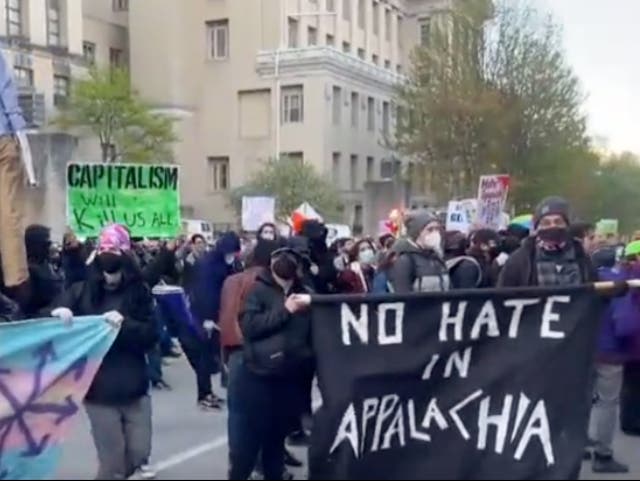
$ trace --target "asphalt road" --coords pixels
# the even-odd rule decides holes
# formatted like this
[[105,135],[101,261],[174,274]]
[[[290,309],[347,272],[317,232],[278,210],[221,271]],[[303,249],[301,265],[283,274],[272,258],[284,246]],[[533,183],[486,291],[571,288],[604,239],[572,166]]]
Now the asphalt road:
[[[184,360],[178,360],[165,369],[165,379],[175,388],[170,392],[153,392],[154,424],[153,447],[152,461],[159,473],[158,479],[167,480],[198,479],[226,479],[228,465],[226,437],[226,413],[203,413],[197,409],[195,399],[195,377]],[[96,456],[89,430],[88,420],[83,412],[66,444],[62,462],[56,478],[76,480],[92,479],[97,471]],[[614,477],[595,477],[591,471],[590,465],[585,462],[582,479],[640,479],[640,438],[631,438],[620,435],[616,441],[617,454],[621,461],[631,463],[632,471],[628,476]],[[304,477],[304,471],[296,472],[298,480]],[[219,381],[213,384],[219,388]],[[299,450],[298,455],[303,456]]]

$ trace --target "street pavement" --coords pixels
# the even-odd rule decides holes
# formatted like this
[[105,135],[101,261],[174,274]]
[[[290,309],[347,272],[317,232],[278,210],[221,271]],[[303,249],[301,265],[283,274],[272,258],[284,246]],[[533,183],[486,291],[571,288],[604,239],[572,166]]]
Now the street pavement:
[[[214,413],[202,413],[196,406],[195,377],[183,358],[165,368],[165,378],[174,389],[170,392],[153,392],[153,447],[152,462],[159,472],[158,479],[165,480],[195,479],[199,480],[226,479],[228,470],[226,434],[226,412]],[[55,479],[81,480],[94,478],[97,471],[97,462],[86,416],[83,412],[66,444],[62,462]],[[593,480],[606,479],[640,479],[640,438],[630,438],[620,434],[616,441],[617,454],[621,461],[632,464],[632,472],[626,476],[594,476],[586,462],[583,470],[583,479]],[[221,392],[217,378],[213,386],[217,393]],[[304,471],[295,472],[297,480],[304,477]],[[297,451],[297,455],[302,457],[303,452]]]

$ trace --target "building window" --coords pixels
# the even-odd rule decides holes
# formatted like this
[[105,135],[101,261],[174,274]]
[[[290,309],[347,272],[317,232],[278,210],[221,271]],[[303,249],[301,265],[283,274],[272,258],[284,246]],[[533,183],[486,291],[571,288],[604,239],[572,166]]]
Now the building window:
[[390,70],[391,68],[391,64],[390,60],[385,60],[384,67],[386,69]]
[[341,125],[342,107],[342,88],[335,86],[333,87],[332,108],[332,115],[333,125]]
[[403,69],[401,64],[398,64],[396,68],[396,71],[398,75],[402,75],[403,73]]
[[316,46],[318,43],[317,29],[314,27],[308,27],[308,45],[311,46]]
[[358,56],[361,60],[365,60],[366,54],[364,49],[363,48],[359,48],[358,51]]
[[110,67],[113,68],[120,68],[124,66],[123,57],[123,50],[114,48],[110,48]]
[[366,28],[365,27],[366,17],[366,5],[365,0],[358,0],[358,26],[362,29]]
[[430,43],[431,33],[431,18],[424,18],[419,21],[420,37],[420,44],[424,47],[428,47]]
[[208,58],[212,60],[224,60],[228,58],[229,54],[229,21],[226,19],[206,22],[208,49]]
[[385,9],[385,39],[388,41],[392,40],[391,39],[391,14],[392,16],[391,10],[387,9]]
[[339,189],[341,186],[341,154],[338,152],[334,152],[332,158],[332,177],[334,185]]
[[354,207],[354,222],[353,229],[355,235],[361,235],[363,228],[363,206],[360,204],[356,204]]
[[48,39],[48,45],[55,46],[61,46],[61,16],[59,0],[47,0],[47,17]]
[[343,19],[346,21],[350,21],[352,17],[351,16],[351,0],[343,0]]
[[343,52],[347,54],[351,53],[351,47],[350,43],[345,41],[344,43],[343,41]]
[[377,67],[379,64],[379,56],[375,54],[373,54],[372,57],[372,61]]
[[23,36],[23,29],[22,0],[6,0],[7,29],[8,36],[12,37]]
[[15,80],[17,84],[20,89],[27,89],[31,90],[34,86],[34,81],[33,70],[29,68],[21,67],[14,67],[14,74]]
[[302,123],[304,119],[303,107],[304,103],[304,95],[303,86],[299,85],[300,86],[288,86],[282,88],[282,124],[293,123]]
[[288,20],[288,47],[293,49],[294,48],[298,48],[299,44],[299,23],[296,19],[290,18]]
[[83,57],[86,62],[91,65],[94,65],[96,60],[96,44],[92,42],[84,41],[83,44]]
[[367,130],[371,132],[375,131],[375,101],[373,97],[368,97],[367,102]]
[[209,157],[208,161],[210,189],[212,192],[227,191],[229,188],[229,169],[230,165],[228,157]]
[[368,181],[372,181],[374,177],[374,172],[375,162],[374,157],[367,157],[366,172],[366,180]]
[[400,15],[397,18],[397,25],[398,39],[397,37],[398,44],[398,48],[401,50],[403,47],[403,19]]
[[380,6],[379,2],[375,1],[374,0],[373,7],[373,31],[374,35],[379,35],[380,27]]
[[328,12],[335,12],[335,0],[326,0],[326,8]]
[[328,34],[326,36],[326,45],[330,47],[335,47],[335,39],[334,35]]
[[380,177],[383,179],[389,179],[394,177],[394,166],[393,162],[386,160],[383,159],[380,165]]
[[113,0],[112,7],[113,11],[116,12],[128,11],[129,9],[129,0]]
[[304,164],[304,156],[303,152],[290,152],[286,153],[281,153],[280,157],[288,162],[301,166]]
[[70,80],[68,76],[54,75],[54,105],[58,107],[66,105],[68,99],[70,94]]
[[359,122],[359,94],[356,92],[352,92],[351,97],[351,124],[353,128],[358,128]]
[[383,133],[386,137],[387,136],[389,135],[390,127],[390,106],[389,102],[385,101],[384,103],[383,101]]
[[350,164],[350,183],[351,191],[358,191],[358,155],[351,155]]

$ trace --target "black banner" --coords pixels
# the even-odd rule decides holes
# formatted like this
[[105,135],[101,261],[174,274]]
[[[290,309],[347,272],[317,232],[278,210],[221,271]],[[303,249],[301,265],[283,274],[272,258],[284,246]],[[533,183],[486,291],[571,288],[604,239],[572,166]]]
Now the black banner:
[[591,374],[601,302],[591,287],[557,290],[534,289],[514,291],[482,290],[432,295],[370,297],[315,297],[313,304],[313,335],[323,407],[316,413],[310,460],[311,479],[567,479],[577,476],[587,438],[587,425],[591,402]]

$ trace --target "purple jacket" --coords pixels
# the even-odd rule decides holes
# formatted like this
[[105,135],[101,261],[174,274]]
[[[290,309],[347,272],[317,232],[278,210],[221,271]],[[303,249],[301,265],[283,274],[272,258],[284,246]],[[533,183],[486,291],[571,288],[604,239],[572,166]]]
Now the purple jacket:
[[[609,305],[605,308],[598,341],[598,351],[597,358],[599,362],[610,364],[623,364],[627,362],[640,360],[640,290],[631,290],[623,297],[615,298],[609,301]],[[598,271],[600,281],[621,281],[640,278],[640,272],[619,266],[612,268],[602,268]]]

